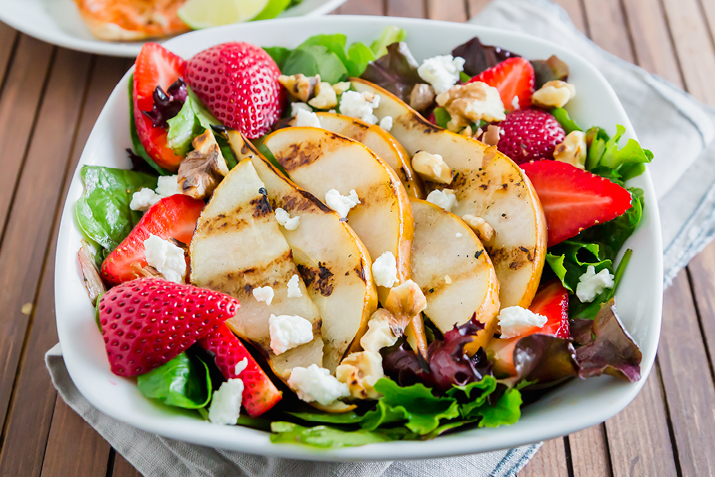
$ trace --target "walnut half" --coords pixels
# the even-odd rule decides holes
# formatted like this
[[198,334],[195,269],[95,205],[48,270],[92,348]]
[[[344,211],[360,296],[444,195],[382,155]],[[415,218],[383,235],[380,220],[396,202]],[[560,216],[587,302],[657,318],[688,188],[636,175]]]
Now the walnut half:
[[204,133],[194,138],[193,143],[194,148],[180,164],[178,174],[178,181],[182,188],[184,194],[197,199],[205,199],[211,196],[218,184],[229,171],[225,160],[211,130],[207,129]]

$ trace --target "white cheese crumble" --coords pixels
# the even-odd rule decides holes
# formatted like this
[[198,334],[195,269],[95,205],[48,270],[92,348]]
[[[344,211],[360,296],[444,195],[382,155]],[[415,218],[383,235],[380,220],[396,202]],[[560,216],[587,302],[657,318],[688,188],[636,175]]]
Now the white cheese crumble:
[[512,104],[512,110],[515,111],[520,109],[519,97],[515,95],[512,100],[511,106]]
[[345,91],[342,95],[340,101],[340,111],[342,115],[358,118],[369,124],[377,124],[378,118],[373,114],[373,110],[379,106],[380,102],[380,96],[367,92],[360,93],[355,91]]
[[368,330],[359,341],[363,349],[367,352],[379,354],[380,349],[394,345],[398,338],[393,334],[388,320],[377,318],[371,318],[368,323]]
[[427,201],[444,209],[451,212],[452,208],[457,204],[455,192],[450,189],[445,189],[443,190],[434,190],[430,192],[426,199]]
[[502,338],[510,338],[517,337],[534,327],[542,328],[547,322],[547,318],[541,315],[536,314],[529,310],[518,306],[511,306],[501,310],[497,318],[498,319]]
[[295,273],[288,282],[287,285],[288,290],[287,295],[288,298],[294,298],[294,297],[298,298],[303,296],[303,295],[300,289],[299,282],[299,276]]
[[464,235],[461,233],[457,232],[455,236],[457,237],[455,238],[460,238]]
[[335,189],[330,189],[325,196],[325,201],[326,205],[338,213],[341,218],[345,218],[353,207],[361,203],[355,190],[351,190],[348,196],[341,195],[339,191]]
[[350,395],[349,389],[347,385],[338,381],[327,369],[322,368],[315,364],[311,364],[308,368],[296,367],[292,369],[288,384],[291,389],[296,392],[299,398],[306,402],[317,402],[325,406],[330,405],[338,399]]
[[391,288],[394,284],[398,282],[396,258],[392,252],[385,252],[372,263],[372,270],[373,278],[376,285]]
[[268,305],[270,305],[274,296],[274,290],[269,286],[262,287],[253,288],[252,293],[255,299],[260,302],[264,302]]
[[452,280],[450,276],[449,275],[445,275],[444,278],[446,284],[448,285],[452,284]]
[[386,131],[390,132],[393,126],[393,118],[390,116],[385,116],[380,120],[379,125],[380,127]]
[[158,180],[158,184],[155,191],[148,188],[143,188],[133,194],[130,204],[130,210],[146,211],[163,198],[173,195],[183,193],[182,187],[178,183],[178,175],[160,176]]
[[459,73],[463,71],[465,60],[460,57],[455,58],[451,55],[442,55],[427,59],[419,66],[418,73],[421,78],[432,86],[438,95],[447,91],[459,81]]
[[270,347],[277,356],[291,349],[303,344],[308,343],[313,340],[312,323],[304,318],[297,315],[275,315],[271,314],[269,321]]
[[576,289],[576,294],[579,300],[583,303],[591,302],[601,293],[607,288],[613,288],[614,284],[614,276],[606,268],[595,274],[595,266],[588,266],[586,273],[585,273],[579,277],[579,282]]
[[308,112],[313,112],[312,108],[305,103],[303,102],[294,102],[290,104],[291,108],[291,116],[295,118],[298,114],[300,110],[302,110]]
[[158,195],[165,197],[183,193],[183,189],[178,182],[178,175],[173,175],[171,176],[160,176],[158,179],[158,184],[155,190]]
[[[242,395],[244,388],[244,383],[239,377],[232,378],[221,384],[220,388],[214,392],[209,410],[209,419],[211,423],[226,425],[235,425],[240,415],[240,410],[242,402]],[[235,371],[236,377],[247,367],[247,359],[243,358],[240,362],[236,364]]]
[[178,283],[184,283],[186,275],[186,264],[184,250],[171,242],[154,235],[150,235],[150,237],[143,242],[145,249],[145,256],[148,264],[156,269],[166,280]]
[[311,111],[307,111],[301,108],[297,111],[296,118],[296,127],[308,127],[321,128],[321,124],[317,114]]
[[285,210],[281,208],[276,208],[275,213],[276,219],[280,225],[286,229],[291,231],[296,229],[299,225],[300,218],[299,216],[291,217],[289,213]]

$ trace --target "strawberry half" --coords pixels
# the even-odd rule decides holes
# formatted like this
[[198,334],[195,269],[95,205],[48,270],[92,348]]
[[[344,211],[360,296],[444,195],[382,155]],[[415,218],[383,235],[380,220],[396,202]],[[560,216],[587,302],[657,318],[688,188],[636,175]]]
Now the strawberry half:
[[204,207],[204,202],[181,194],[177,194],[162,199],[149,209],[120,245],[107,256],[102,264],[101,271],[102,278],[109,284],[114,285],[138,278],[138,271],[147,265],[145,254],[144,242],[151,235],[155,235],[165,240],[171,238],[185,244],[190,243],[199,216]]
[[153,93],[158,85],[165,91],[185,73],[186,64],[185,60],[163,48],[160,44],[148,42],[144,44],[135,62],[133,93],[134,109],[134,119],[139,139],[150,157],[160,166],[175,172],[184,156],[177,156],[168,145],[167,136],[167,130],[161,127],[154,127],[151,119],[143,113],[152,111],[154,104]]
[[594,225],[611,220],[621,215],[631,207],[631,194],[624,188],[607,179],[560,161],[532,161],[521,165],[536,190],[545,214],[548,230],[548,248],[574,236],[583,230]]
[[[244,387],[242,398],[242,403],[248,413],[252,417],[257,417],[269,410],[282,398],[282,394],[248,351],[242,342],[230,331],[225,324],[198,341],[200,346],[215,356],[215,363],[226,379],[239,378],[243,381]],[[245,358],[247,362],[247,366],[238,376],[235,372],[236,365]]]
[[98,304],[100,321],[106,349],[112,372],[117,375],[130,377],[144,374],[172,359],[209,333],[216,330],[237,311],[239,304],[237,300],[225,294],[188,285],[175,283],[156,278],[143,278],[120,285],[111,289],[102,296]]
[[224,125],[239,130],[251,140],[266,134],[281,115],[285,94],[278,80],[281,73],[273,59],[261,48],[243,42],[229,42],[209,48],[195,55],[189,62],[186,69],[186,81],[199,98]]
[[504,106],[507,111],[514,111],[514,97],[518,97],[519,107],[525,108],[531,105],[531,97],[534,91],[535,77],[534,69],[529,61],[523,58],[517,57],[513,57],[501,62],[472,78],[469,82],[481,81],[498,89]]
[[534,313],[544,316],[548,319],[547,323],[542,327],[526,333],[523,336],[536,333],[545,334],[563,338],[569,338],[570,334],[568,318],[568,311],[569,299],[568,290],[563,286],[559,280],[554,280],[541,288],[536,295],[529,308]]

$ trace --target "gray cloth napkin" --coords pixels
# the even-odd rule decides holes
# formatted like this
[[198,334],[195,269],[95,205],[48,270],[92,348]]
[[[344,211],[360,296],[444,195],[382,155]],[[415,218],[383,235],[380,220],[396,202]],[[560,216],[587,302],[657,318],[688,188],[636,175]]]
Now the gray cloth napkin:
[[[686,93],[661,79],[600,49],[577,30],[561,8],[545,0],[494,0],[471,22],[478,24],[520,31],[551,40],[579,53],[598,67],[614,88],[632,121],[642,145],[652,150],[656,159],[650,167],[659,200],[665,249],[664,269],[666,285],[687,262],[715,237],[715,110],[702,105]],[[249,477],[295,475],[307,477],[401,477],[425,475],[512,477],[531,459],[541,444],[531,445],[509,450],[453,458],[394,462],[324,463],[261,457],[192,445],[146,433],[114,420],[95,409],[78,393],[65,368],[60,346],[56,345],[45,356],[53,383],[64,400],[102,435],[109,443],[145,476],[245,476]]]

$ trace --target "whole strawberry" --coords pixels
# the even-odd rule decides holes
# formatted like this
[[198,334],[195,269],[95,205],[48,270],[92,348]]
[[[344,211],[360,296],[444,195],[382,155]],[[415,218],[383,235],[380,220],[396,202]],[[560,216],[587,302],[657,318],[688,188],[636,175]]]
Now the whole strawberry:
[[124,283],[111,289],[103,295],[98,304],[101,327],[112,372],[121,376],[135,376],[143,374],[169,361],[208,334],[216,330],[237,311],[239,304],[236,299],[221,293],[183,284],[179,284],[156,278],[143,278]]
[[511,112],[506,115],[506,119],[499,124],[502,133],[497,146],[498,150],[502,152],[519,165],[532,160],[553,159],[554,148],[565,139],[565,133],[562,127],[550,113],[536,109],[525,109]]
[[284,93],[278,79],[281,73],[275,62],[262,48],[240,42],[229,42],[212,47],[197,54],[189,62],[186,68],[186,81],[199,98],[224,125],[238,130],[251,139],[258,138],[268,132],[272,124],[281,116],[284,99]]

